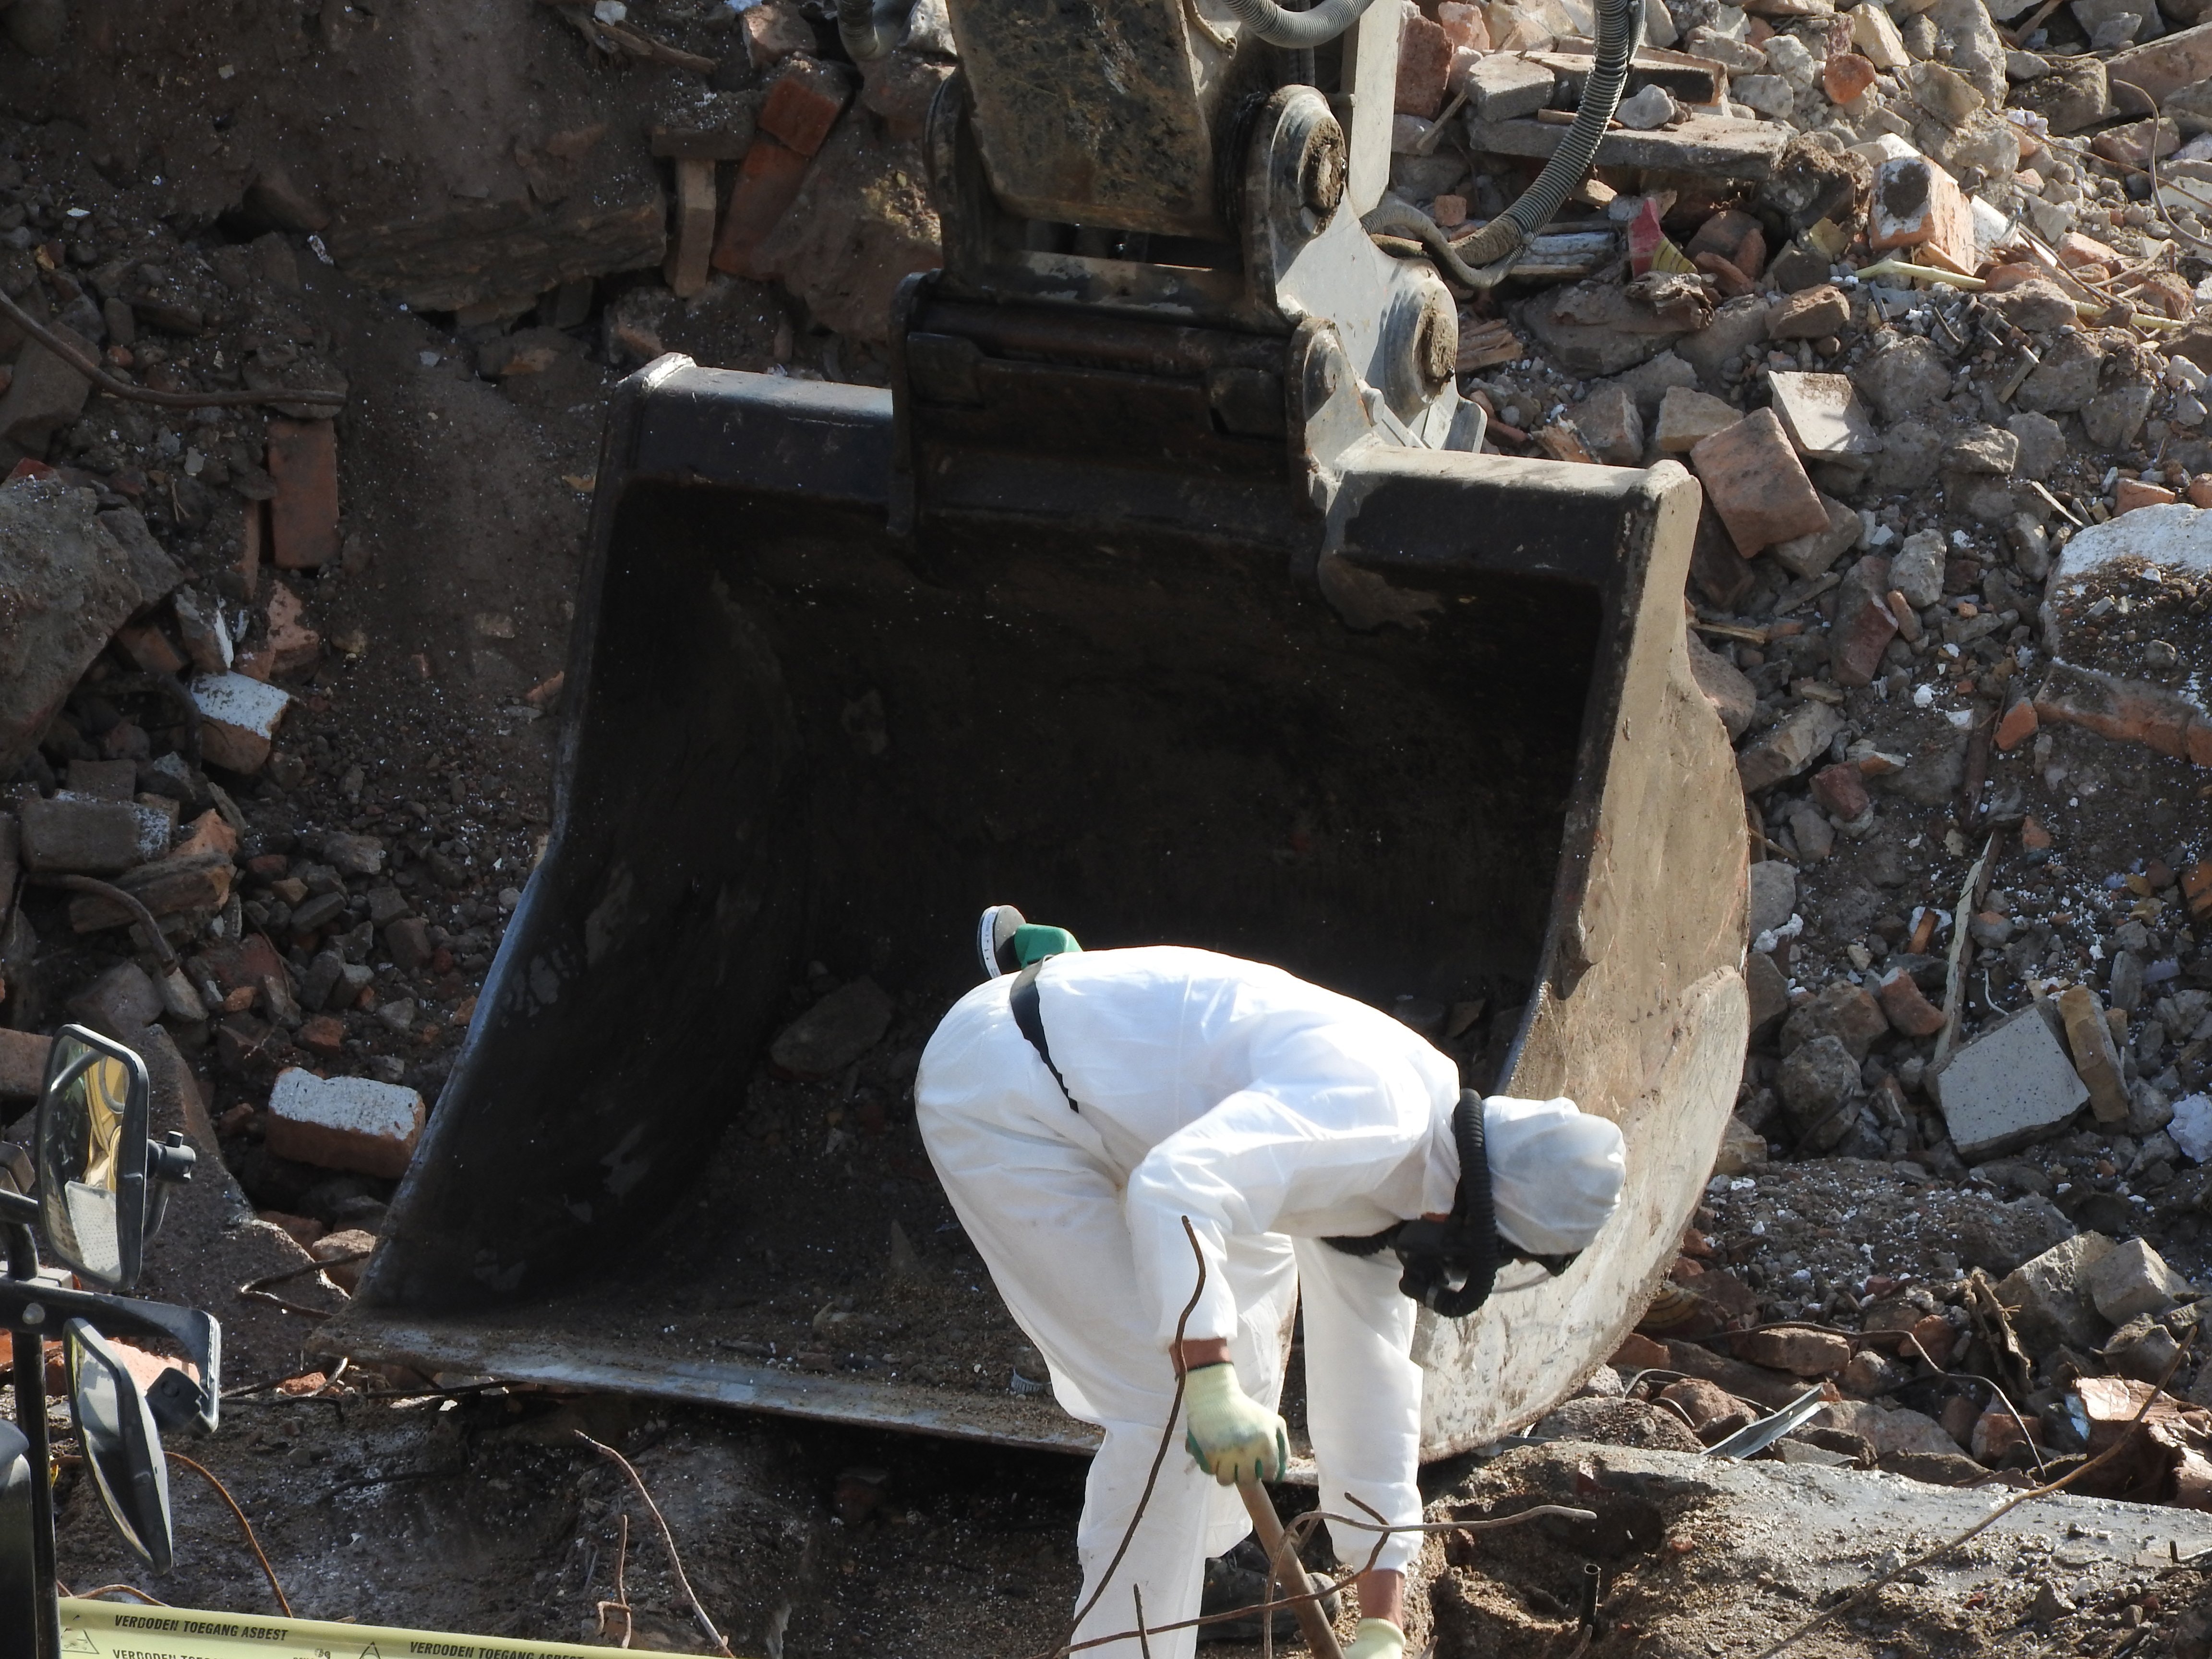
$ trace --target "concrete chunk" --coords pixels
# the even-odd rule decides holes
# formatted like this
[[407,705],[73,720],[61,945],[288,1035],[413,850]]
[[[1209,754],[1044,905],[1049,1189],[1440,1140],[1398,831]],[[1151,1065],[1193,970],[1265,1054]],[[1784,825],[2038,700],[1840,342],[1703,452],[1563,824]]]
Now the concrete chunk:
[[2142,88],[2160,102],[2183,88],[2212,75],[2212,23],[2203,23],[2117,53],[2103,65],[2111,82],[2123,82]]
[[[1644,133],[1625,129],[1608,131],[1601,141],[1594,164],[1600,167],[1636,168],[1696,174],[1707,179],[1762,182],[1770,177],[1794,132],[1786,124],[1692,114],[1671,129]],[[1558,149],[1570,128],[1529,120],[1475,119],[1468,122],[1472,148],[1479,152],[1547,159]]]
[[73,999],[69,1005],[71,1017],[118,1041],[136,1045],[145,1027],[160,1018],[164,1011],[164,1000],[152,980],[135,962],[122,962],[103,972]]
[[1835,734],[1843,728],[1843,717],[1826,703],[1810,700],[1798,707],[1739,756],[1739,777],[1747,794],[1804,772],[1816,758],[1826,752]]
[[2088,1092],[2038,1007],[2031,1003],[1953,1054],[1930,1078],[1960,1156],[1972,1161],[2022,1146],[2063,1124],[2088,1098]]
[[1811,460],[1872,457],[1881,452],[1881,439],[1848,377],[1839,374],[1806,373],[1778,373],[1770,375],[1772,410],[1797,453]]
[[2087,1296],[2084,1280],[2090,1270],[2114,1249],[2112,1241],[2100,1233],[2085,1232],[2068,1239],[2027,1261],[2002,1280],[1996,1290],[1999,1302],[2010,1312],[2017,1333],[2032,1354],[2041,1354],[2063,1345],[2085,1352],[2100,1345],[2106,1333],[2106,1326]]
[[1686,455],[1698,443],[1742,419],[1741,412],[1723,399],[1680,386],[1668,387],[1660,404],[1656,434],[1657,445],[1662,454]]
[[1549,105],[1556,81],[1552,70],[1516,53],[1490,53],[1477,60],[1465,75],[1470,121],[1496,123],[1530,115]]
[[860,1058],[882,1037],[894,1012],[890,997],[872,981],[864,977],[831,992],[785,1029],[770,1047],[770,1061],[786,1073],[800,1077],[821,1078],[835,1074]]
[[297,1066],[280,1073],[269,1098],[266,1144],[276,1155],[319,1166],[396,1179],[404,1174],[428,1115],[421,1096],[412,1089],[363,1078],[323,1079]]
[[115,531],[137,517],[121,511],[97,514],[94,492],[67,487],[57,477],[21,479],[0,490],[0,776],[10,775],[33,751],[61,704],[121,623],[176,585],[181,573],[156,545],[120,541]]
[[2169,1267],[2155,1249],[2138,1237],[2119,1244],[2088,1267],[2082,1277],[2083,1286],[2100,1315],[2114,1325],[2122,1325],[2139,1316],[2163,1313],[2192,1293],[2189,1281]]

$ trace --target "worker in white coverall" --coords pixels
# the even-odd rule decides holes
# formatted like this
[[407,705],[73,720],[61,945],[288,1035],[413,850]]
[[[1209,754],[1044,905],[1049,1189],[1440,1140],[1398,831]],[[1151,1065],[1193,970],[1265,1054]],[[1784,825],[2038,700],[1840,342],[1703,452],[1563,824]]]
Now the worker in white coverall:
[[[1060,1405],[1103,1431],[1077,1535],[1087,1605],[1130,1522],[1183,1372],[1187,1457],[1169,1457],[1125,1558],[1076,1631],[1077,1642],[1133,1629],[1136,1587],[1151,1628],[1195,1617],[1206,1564],[1249,1528],[1235,1480],[1279,1478],[1286,1455],[1279,1403],[1286,1334],[1303,1289],[1308,1416],[1325,1510],[1358,1516],[1354,1496],[1395,1525],[1422,1520],[1417,1475],[1422,1373],[1409,1354],[1418,1306],[1401,1289],[1401,1261],[1370,1237],[1414,1218],[1454,1215],[1470,1115],[1490,1176],[1482,1236],[1535,1257],[1559,1257],[1586,1247],[1616,1206],[1626,1164],[1618,1128],[1566,1102],[1466,1097],[1453,1061],[1395,1018],[1273,968],[1192,948],[1151,947],[1082,953],[1070,937],[995,906],[979,939],[989,977],[953,1006],[926,1048],[915,1088],[920,1127],[945,1190],[1016,1321],[1044,1356]],[[1392,1534],[1356,1585],[1363,1619],[1346,1659],[1397,1659],[1403,1649],[1403,1571],[1422,1540]],[[1191,1659],[1196,1632],[1189,1628],[1152,1638],[1154,1659]],[[1185,1219],[1206,1259],[1206,1280],[1176,1350],[1177,1322],[1200,1277]],[[1339,1538],[1340,1553],[1364,1563],[1373,1534]],[[1018,1022],[1022,995],[1048,1042],[1041,1049]],[[1130,1639],[1091,1650],[1103,1659],[1138,1659]]]

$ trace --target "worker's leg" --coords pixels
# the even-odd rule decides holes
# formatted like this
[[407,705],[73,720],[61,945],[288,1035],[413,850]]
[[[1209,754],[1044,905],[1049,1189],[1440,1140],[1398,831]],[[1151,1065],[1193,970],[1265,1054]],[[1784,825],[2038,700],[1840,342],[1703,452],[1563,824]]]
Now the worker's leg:
[[[1362,1259],[1335,1250],[1320,1240],[1299,1239],[1295,1245],[1302,1285],[1309,1426],[1320,1472],[1322,1508],[1326,1511],[1371,1521],[1348,1497],[1357,1497],[1395,1525],[1419,1522],[1423,1510],[1417,1483],[1422,1371],[1409,1357],[1417,1311],[1415,1304],[1398,1291],[1399,1263],[1389,1251]],[[1377,1541],[1374,1532],[1333,1525],[1332,1538],[1339,1559],[1349,1569],[1364,1568]],[[1385,1540],[1372,1565],[1379,1571],[1402,1571],[1420,1548],[1419,1534],[1395,1534]]]
[[[1087,1602],[1134,1515],[1174,1401],[1175,1377],[1167,1356],[1155,1342],[1153,1311],[1141,1304],[1120,1190],[1108,1171],[1082,1149],[1059,1137],[1013,1091],[995,1099],[987,1089],[945,1089],[919,1103],[925,1140],[949,1198],[1013,1316],[1047,1358],[1057,1399],[1072,1414],[1099,1425],[1105,1439],[1091,1468],[1077,1539]],[[1224,1547],[1243,1532],[1228,1521],[1243,1511],[1234,1491],[1219,1488],[1184,1452],[1178,1424],[1130,1549],[1076,1636],[1079,1641],[1133,1628],[1133,1586],[1141,1588],[1148,1626],[1194,1618],[1199,1607],[1206,1545],[1226,1531]],[[1195,1633],[1187,1630],[1152,1641],[1154,1659],[1191,1659]],[[1134,1640],[1089,1650],[1106,1659],[1139,1659]],[[1008,1066],[1018,1091],[1024,1071]]]

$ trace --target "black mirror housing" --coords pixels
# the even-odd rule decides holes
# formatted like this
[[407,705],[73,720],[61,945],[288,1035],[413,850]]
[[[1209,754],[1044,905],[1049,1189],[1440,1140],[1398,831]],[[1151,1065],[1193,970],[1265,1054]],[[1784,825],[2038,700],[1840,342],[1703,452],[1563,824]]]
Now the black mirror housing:
[[110,1518],[125,1544],[157,1572],[167,1572],[173,1564],[173,1540],[166,1461],[152,1411],[137,1380],[118,1351],[84,1319],[70,1319],[64,1328],[70,1401],[85,1463]]

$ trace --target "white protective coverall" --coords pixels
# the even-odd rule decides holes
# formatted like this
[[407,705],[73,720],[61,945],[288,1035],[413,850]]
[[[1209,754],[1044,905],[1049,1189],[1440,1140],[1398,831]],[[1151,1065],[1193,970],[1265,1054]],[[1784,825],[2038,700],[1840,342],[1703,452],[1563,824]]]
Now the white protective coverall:
[[[1398,1291],[1395,1255],[1354,1257],[1322,1242],[1452,1209],[1459,1169],[1449,1121],[1462,1089],[1455,1064],[1393,1018],[1279,969],[1192,948],[1149,947],[1054,956],[1038,977],[1041,1018],[1066,1096],[1012,1018],[1008,976],[980,984],[950,1011],[926,1048],[915,1088],[921,1129],[944,1188],[1016,1321],[1046,1358],[1059,1404],[1105,1432],[1090,1473],[1078,1540],[1087,1601],[1137,1506],[1175,1392],[1169,1349],[1199,1274],[1182,1221],[1188,1217],[1208,1267],[1185,1338],[1226,1340],[1243,1391],[1272,1411],[1279,1399],[1285,1340],[1303,1283],[1308,1416],[1325,1510],[1356,1516],[1352,1494],[1395,1523],[1416,1522],[1421,1373],[1409,1356],[1417,1306]],[[1486,1147],[1500,1231],[1538,1255],[1580,1249],[1612,1207],[1623,1161],[1617,1130],[1563,1103],[1498,1099],[1486,1103]],[[1221,1553],[1249,1530],[1243,1504],[1183,1452],[1178,1432],[1127,1558],[1076,1640],[1133,1628],[1132,1585],[1141,1587],[1148,1626],[1196,1616],[1206,1555]],[[1188,1629],[1152,1639],[1156,1659],[1190,1659],[1196,1632]],[[1387,1540],[1376,1567],[1402,1571],[1421,1540],[1404,1534]],[[1339,1555],[1364,1564],[1372,1536],[1338,1537]],[[1102,1659],[1137,1659],[1134,1641],[1091,1650]]]

